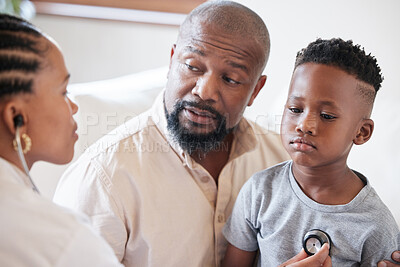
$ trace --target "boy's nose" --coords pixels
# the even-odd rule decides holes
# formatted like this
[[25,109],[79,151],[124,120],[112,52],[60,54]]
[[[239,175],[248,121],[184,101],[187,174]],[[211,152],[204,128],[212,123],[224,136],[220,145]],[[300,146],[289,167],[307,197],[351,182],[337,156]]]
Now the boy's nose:
[[297,132],[301,132],[305,134],[312,135],[312,136],[317,134],[317,117],[310,114],[305,114],[303,118],[303,119],[300,120],[296,128],[296,129]]

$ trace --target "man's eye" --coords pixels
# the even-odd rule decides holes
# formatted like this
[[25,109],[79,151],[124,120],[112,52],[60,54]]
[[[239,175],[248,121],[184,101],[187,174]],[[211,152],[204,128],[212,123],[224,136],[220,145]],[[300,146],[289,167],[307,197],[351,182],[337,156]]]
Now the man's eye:
[[289,108],[289,110],[293,113],[301,113],[302,111],[298,108]]
[[227,82],[231,84],[236,84],[234,85],[239,84],[241,83],[239,82],[234,80],[226,76],[223,76],[223,79]]
[[330,120],[334,119],[337,117],[327,114],[322,114],[320,115],[323,119]]
[[185,63],[185,66],[190,70],[195,71],[199,71],[199,69],[189,64]]

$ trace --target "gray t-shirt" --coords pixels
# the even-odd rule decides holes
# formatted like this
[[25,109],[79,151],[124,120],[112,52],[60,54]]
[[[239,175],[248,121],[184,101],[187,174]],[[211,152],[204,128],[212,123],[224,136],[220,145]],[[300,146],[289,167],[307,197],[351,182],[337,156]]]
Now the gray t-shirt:
[[332,244],[330,252],[333,266],[376,266],[377,262],[383,259],[389,259],[392,252],[400,248],[398,243],[399,229],[393,217],[388,209],[380,199],[365,177],[360,174],[356,173],[366,184],[352,201],[344,205],[323,205],[316,202],[305,195],[297,183],[291,171],[292,162],[288,161],[257,173],[248,180],[239,193],[231,216],[225,226],[223,233],[228,241],[237,248],[247,251],[260,250],[258,266],[276,266],[295,256],[302,248],[303,237],[309,230],[319,229],[327,233],[331,238]]

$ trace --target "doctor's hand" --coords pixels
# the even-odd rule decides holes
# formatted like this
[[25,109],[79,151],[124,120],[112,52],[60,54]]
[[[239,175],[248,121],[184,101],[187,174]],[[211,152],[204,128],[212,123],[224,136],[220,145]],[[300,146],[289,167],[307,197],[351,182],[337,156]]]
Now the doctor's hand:
[[331,259],[329,255],[329,248],[327,244],[324,244],[320,250],[314,255],[309,257],[308,256],[304,250],[304,249],[298,254],[289,260],[277,267],[331,267],[332,265]]
[[387,260],[379,262],[377,266],[380,267],[393,267],[400,266],[400,251],[396,251],[392,253],[392,259],[398,263],[399,264],[393,263]]

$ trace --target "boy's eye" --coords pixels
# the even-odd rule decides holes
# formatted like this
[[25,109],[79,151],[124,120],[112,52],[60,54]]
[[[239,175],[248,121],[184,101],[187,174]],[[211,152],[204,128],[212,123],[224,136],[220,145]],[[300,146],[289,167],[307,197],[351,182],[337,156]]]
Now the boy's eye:
[[186,63],[185,64],[185,65],[189,70],[194,71],[199,71],[199,69],[198,68]]
[[322,114],[320,115],[323,119],[330,120],[334,119],[337,117],[327,114]]
[[298,108],[289,108],[289,110],[293,113],[301,113],[302,111]]
[[236,84],[234,85],[239,84],[241,83],[239,82],[234,80],[226,76],[223,76],[223,80],[231,84]]

